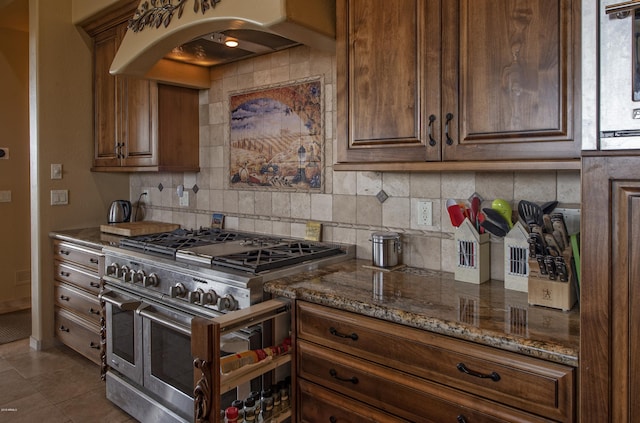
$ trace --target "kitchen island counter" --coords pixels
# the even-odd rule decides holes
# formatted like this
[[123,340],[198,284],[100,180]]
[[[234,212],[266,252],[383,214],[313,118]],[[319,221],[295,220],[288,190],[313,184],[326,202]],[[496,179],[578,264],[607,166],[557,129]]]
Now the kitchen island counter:
[[264,290],[272,295],[307,301],[465,340],[550,361],[577,367],[579,346],[579,305],[567,312],[528,304],[526,293],[504,289],[503,281],[492,280],[480,285],[455,281],[454,274],[406,267],[392,271],[380,271],[370,267],[370,262],[362,260],[352,260],[273,281],[266,282]]

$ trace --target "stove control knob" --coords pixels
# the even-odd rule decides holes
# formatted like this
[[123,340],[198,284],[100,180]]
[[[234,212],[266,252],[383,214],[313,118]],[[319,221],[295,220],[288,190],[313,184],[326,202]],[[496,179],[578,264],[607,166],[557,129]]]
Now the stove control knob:
[[131,277],[131,282],[134,283],[142,283],[146,277],[146,276],[143,270],[140,270],[136,271],[132,270],[130,271]]
[[154,272],[143,278],[143,286],[148,287],[154,287],[158,285],[158,278],[156,274]]
[[201,305],[213,305],[217,304],[219,298],[217,293],[213,290],[208,290],[208,292],[203,292],[201,296],[200,297],[200,301]]
[[229,294],[228,294],[223,297],[219,297],[217,307],[219,311],[231,311],[236,310],[237,306],[237,303],[233,297]]
[[106,267],[106,275],[109,276],[113,276],[118,277],[119,270],[120,266],[116,263],[112,263]]
[[120,268],[120,277],[121,277],[123,281],[128,282],[131,280],[131,270],[128,266],[124,265]]
[[182,283],[178,283],[174,286],[170,287],[170,296],[173,298],[179,297],[183,297],[187,294],[187,290],[186,289]]
[[189,292],[188,295],[188,300],[190,304],[198,303],[202,297],[203,292],[202,289],[197,289],[199,290]]

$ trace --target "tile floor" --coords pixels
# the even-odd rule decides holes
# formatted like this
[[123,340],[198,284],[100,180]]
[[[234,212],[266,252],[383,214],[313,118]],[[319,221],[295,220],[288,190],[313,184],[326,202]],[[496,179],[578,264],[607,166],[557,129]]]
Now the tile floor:
[[73,423],[100,422],[119,423],[136,421],[105,398],[105,384],[100,380],[99,367],[72,350],[62,345],[46,351],[35,351],[30,349],[28,338],[16,342],[0,345],[0,422],[21,423],[43,422],[52,423]]

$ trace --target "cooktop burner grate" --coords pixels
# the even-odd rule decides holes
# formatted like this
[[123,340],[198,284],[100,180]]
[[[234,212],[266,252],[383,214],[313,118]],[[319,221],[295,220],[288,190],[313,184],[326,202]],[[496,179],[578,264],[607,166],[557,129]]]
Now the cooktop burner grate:
[[247,239],[245,235],[235,232],[207,229],[194,230],[178,229],[174,231],[156,234],[144,235],[122,239],[119,245],[124,248],[139,251],[158,254],[175,258],[176,252],[178,250],[191,248],[199,246],[225,242],[229,241]]
[[323,245],[300,241],[302,242],[293,242],[282,245],[278,245],[242,252],[212,257],[212,264],[257,273],[284,267],[307,261],[341,254],[345,253],[339,246]]

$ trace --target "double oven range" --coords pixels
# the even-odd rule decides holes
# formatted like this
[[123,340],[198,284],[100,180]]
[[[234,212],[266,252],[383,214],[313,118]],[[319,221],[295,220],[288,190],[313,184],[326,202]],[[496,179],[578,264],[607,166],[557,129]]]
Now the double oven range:
[[[104,288],[100,298],[105,302],[106,339],[106,387],[108,399],[140,421],[184,422],[193,421],[194,405],[193,387],[194,373],[191,349],[191,320],[195,317],[212,318],[246,308],[263,301],[263,282],[355,257],[353,246],[307,241],[234,231],[214,229],[187,230],[179,229],[173,232],[124,238],[118,247],[103,248],[105,259]],[[220,347],[225,354],[268,346],[273,340],[265,335],[261,323],[252,327],[225,334]],[[250,384],[226,393],[217,393],[225,398],[222,403],[243,398],[257,387]]]

